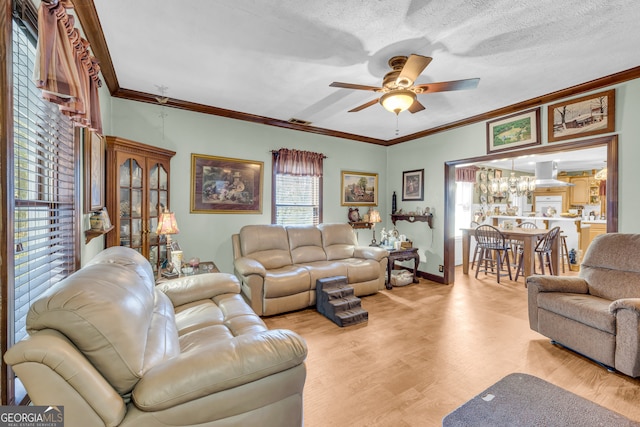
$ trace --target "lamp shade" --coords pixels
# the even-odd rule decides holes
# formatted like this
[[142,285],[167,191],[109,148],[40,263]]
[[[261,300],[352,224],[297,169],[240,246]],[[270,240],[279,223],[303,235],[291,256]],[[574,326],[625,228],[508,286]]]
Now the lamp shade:
[[369,222],[372,223],[377,223],[381,222],[381,218],[379,212],[376,210],[371,210],[369,213]]
[[383,107],[388,111],[393,112],[397,114],[408,109],[412,105],[416,98],[416,94],[409,90],[395,90],[385,94],[380,98],[380,102]]
[[174,212],[163,212],[160,216],[158,226],[155,234],[161,235],[178,234],[179,232]]

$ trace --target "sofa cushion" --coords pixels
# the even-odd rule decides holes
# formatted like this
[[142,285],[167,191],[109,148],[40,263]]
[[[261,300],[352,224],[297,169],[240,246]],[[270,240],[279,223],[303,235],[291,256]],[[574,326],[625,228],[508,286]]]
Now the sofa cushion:
[[340,261],[318,261],[300,265],[309,271],[311,288],[312,290],[316,288],[316,283],[318,279],[337,276],[347,276],[347,264]]
[[597,236],[590,245],[581,264],[580,277],[584,278],[589,285],[589,292],[593,295],[611,300],[616,300],[622,298],[640,298],[640,264],[638,260],[640,256],[640,234],[607,233]]
[[303,264],[318,261],[326,261],[326,254],[322,246],[322,236],[320,230],[314,226],[287,226],[287,231],[292,260],[293,264]]
[[350,258],[354,256],[354,249],[358,243],[355,233],[349,224],[319,224],[318,227],[322,234],[322,243],[327,256],[327,260],[336,260]]
[[105,253],[119,253],[121,248],[115,247],[102,251],[97,261],[86,266],[52,287],[33,303],[28,313],[26,322],[29,334],[46,329],[56,329],[65,335],[92,363],[120,394],[129,393],[150,365],[177,355],[180,351],[172,306],[167,296],[152,288],[140,263],[149,263],[141,256],[129,255],[127,264],[102,262]]
[[616,323],[615,315],[611,314],[609,310],[610,301],[605,299],[590,295],[565,293],[547,292],[538,293],[538,307],[600,330],[615,335],[616,331]]
[[301,266],[295,266],[291,265],[282,268],[272,269],[268,271],[264,282],[264,298],[273,298],[286,296],[310,290],[310,278],[308,270]]
[[380,263],[377,261],[369,259],[351,258],[342,261],[347,265],[347,273],[348,283],[356,283],[365,282],[378,279],[380,276]]
[[275,269],[292,264],[287,233],[284,227],[279,225],[246,225],[240,231],[240,238],[242,254],[246,257],[252,258],[258,261],[267,269]]

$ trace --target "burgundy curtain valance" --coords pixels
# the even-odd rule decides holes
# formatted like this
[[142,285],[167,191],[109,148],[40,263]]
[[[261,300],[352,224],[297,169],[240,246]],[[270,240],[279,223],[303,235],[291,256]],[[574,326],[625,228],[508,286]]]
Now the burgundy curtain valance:
[[100,68],[97,59],[90,54],[88,42],[80,36],[80,32],[75,26],[75,16],[67,14],[66,10],[73,7],[70,1],[42,1],[38,10],[38,40],[34,78],[37,86],[42,90],[43,98],[58,105],[61,111],[79,125],[102,133],[102,127],[98,92],[101,82],[99,76]]
[[272,151],[275,163],[275,169],[276,173],[298,176],[309,176],[322,177],[323,171],[323,160],[327,157],[320,153],[283,148],[278,150]]
[[469,167],[464,167],[456,168],[455,173],[456,171],[456,182],[467,182],[476,183],[476,173],[478,168],[474,166]]

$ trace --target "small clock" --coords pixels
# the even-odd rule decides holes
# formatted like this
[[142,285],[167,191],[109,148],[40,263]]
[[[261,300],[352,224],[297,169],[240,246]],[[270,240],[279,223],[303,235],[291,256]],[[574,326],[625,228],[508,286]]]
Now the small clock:
[[357,208],[349,208],[348,218],[350,222],[358,222],[360,219],[359,209]]

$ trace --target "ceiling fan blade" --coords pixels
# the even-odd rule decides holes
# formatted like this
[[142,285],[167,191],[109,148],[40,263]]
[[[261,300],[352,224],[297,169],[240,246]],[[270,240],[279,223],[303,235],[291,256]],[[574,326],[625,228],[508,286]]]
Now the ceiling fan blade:
[[413,103],[408,109],[409,112],[413,114],[423,110],[425,109],[424,105],[423,105],[416,99]]
[[[398,85],[405,87],[409,86],[415,82],[417,78],[422,72],[429,64],[432,60],[432,58],[414,54],[411,54],[407,60],[399,75],[397,79]],[[403,82],[408,82],[408,86],[406,83]]]
[[472,78],[474,79],[456,80],[457,81],[440,82],[423,84],[414,86],[414,88],[422,90],[415,93],[430,93],[447,91],[460,90],[473,89],[477,87],[480,80],[479,78]]
[[377,99],[373,99],[373,100],[354,108],[348,111],[349,112],[357,112],[369,107],[377,103],[378,103],[379,100]]
[[382,88],[378,87],[355,84],[338,82],[333,82],[328,86],[335,87],[348,89],[365,90],[372,91],[376,92],[382,90]]

